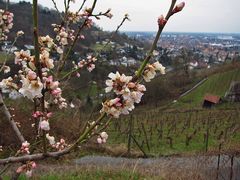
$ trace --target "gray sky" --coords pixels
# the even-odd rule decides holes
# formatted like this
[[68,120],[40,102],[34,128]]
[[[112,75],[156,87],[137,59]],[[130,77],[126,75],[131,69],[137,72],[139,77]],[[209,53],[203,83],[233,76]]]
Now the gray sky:
[[[184,32],[229,32],[240,33],[240,15],[239,10],[240,4],[240,0],[185,0],[186,6],[183,11],[177,14],[171,18],[166,27],[165,31]],[[126,22],[120,30],[135,31],[157,31],[157,17],[162,14],[166,14],[168,8],[172,0],[98,0],[97,7],[96,11],[103,11],[109,8],[111,8],[114,16],[111,20],[107,19],[102,19],[96,23],[105,30],[114,30],[120,22],[125,13],[128,13],[130,16],[131,22]],[[39,0],[39,3],[45,6],[49,7],[53,7],[52,0]],[[59,9],[63,9],[63,0],[56,0],[58,3]],[[75,9],[81,4],[82,0],[76,0],[77,3],[73,5]],[[88,0],[89,4],[93,0]],[[13,1],[17,2],[20,0],[15,0]],[[182,0],[178,0],[179,4]]]

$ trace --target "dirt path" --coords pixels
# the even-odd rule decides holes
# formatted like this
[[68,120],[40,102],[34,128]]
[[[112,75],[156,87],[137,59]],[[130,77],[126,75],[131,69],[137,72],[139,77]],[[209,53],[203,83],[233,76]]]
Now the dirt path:
[[[135,172],[141,175],[143,175],[141,179],[154,180],[164,179],[169,180],[236,180],[240,180],[240,157],[234,157],[233,160],[230,156],[224,155],[221,156],[219,165],[219,169],[217,171],[218,163],[218,156],[214,155],[210,156],[197,156],[175,157],[145,158],[132,159],[117,157],[95,156],[86,156],[79,159],[73,160],[68,159],[67,163],[63,161],[41,162],[37,164],[38,167],[35,172],[34,171],[35,176],[41,176],[45,174],[67,173],[72,172],[77,175],[80,171],[89,172],[94,172],[98,170],[102,171],[111,172],[124,171]],[[13,166],[8,172],[7,174],[11,174],[11,172],[15,171],[18,166]]]
[[203,179],[216,180],[217,175],[219,180],[230,180],[228,179],[236,180],[240,180],[240,158],[233,157],[235,158],[231,159],[231,157],[226,155],[222,155],[220,159],[219,168],[217,172],[218,156],[203,156],[181,157],[164,157],[158,158],[138,159],[116,158],[112,157],[96,156],[88,156],[75,160],[75,163],[80,166],[88,166],[101,167],[115,169],[126,169],[131,171],[135,171],[152,176],[160,176],[171,179]]

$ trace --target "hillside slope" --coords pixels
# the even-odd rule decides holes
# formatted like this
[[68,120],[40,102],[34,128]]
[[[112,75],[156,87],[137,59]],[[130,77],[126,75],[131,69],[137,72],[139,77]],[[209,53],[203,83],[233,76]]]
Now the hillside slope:
[[191,92],[184,96],[179,99],[177,104],[175,105],[182,105],[184,106],[188,104],[192,106],[200,106],[202,103],[204,97],[207,93],[220,96],[223,97],[229,88],[232,81],[240,81],[240,69],[235,69],[233,70],[221,73],[216,74],[211,76],[202,84]]

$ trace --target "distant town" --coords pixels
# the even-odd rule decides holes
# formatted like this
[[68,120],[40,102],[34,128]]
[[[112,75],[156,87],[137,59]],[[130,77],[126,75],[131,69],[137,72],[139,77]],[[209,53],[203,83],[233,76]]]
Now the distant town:
[[[201,68],[210,68],[211,65],[218,64],[229,61],[239,61],[240,59],[239,52],[240,54],[240,34],[232,34],[210,33],[163,33],[161,39],[158,43],[158,47],[156,52],[156,56],[158,56],[154,58],[161,60],[163,64],[169,65],[169,61],[180,58],[184,59],[183,61],[188,64],[188,69]],[[130,37],[140,41],[149,43],[153,42],[156,33],[152,32],[124,32]]]
[[[240,61],[240,34],[231,34],[209,33],[163,33],[156,50],[154,53],[154,59],[159,61],[170,69],[173,69],[180,65],[188,68],[188,70],[204,68],[210,68],[214,65],[234,61]],[[105,37],[99,38],[89,50],[89,53],[98,52],[101,60],[108,63],[113,66],[117,66],[121,65],[126,67],[138,65],[144,58],[155,36],[155,32],[121,32],[128,36],[132,41],[125,40],[127,41],[121,44]],[[13,46],[12,48],[10,41],[6,41],[1,47],[2,51],[9,51],[14,52],[21,48]],[[33,45],[29,44],[22,47],[26,50],[33,50]],[[76,60],[83,58],[76,52]]]

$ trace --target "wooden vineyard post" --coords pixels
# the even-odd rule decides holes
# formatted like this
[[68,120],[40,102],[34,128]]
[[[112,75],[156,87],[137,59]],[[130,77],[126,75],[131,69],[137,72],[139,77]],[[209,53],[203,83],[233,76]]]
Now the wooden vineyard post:
[[144,150],[143,149],[134,137],[135,136],[131,136],[133,140],[136,144],[140,150],[141,150],[144,155],[145,159],[146,158],[148,157]]
[[209,141],[209,137],[210,123],[210,119],[212,116],[211,117],[211,113],[210,111],[207,119],[207,122],[206,127],[207,125],[206,129],[207,127],[204,139],[205,141],[204,140],[205,144],[205,152],[209,151],[208,150]]
[[148,138],[145,127],[143,123],[141,123],[144,134],[147,146],[148,150],[149,151],[150,151],[150,147]]
[[128,139],[128,148],[127,153],[130,154],[131,146],[132,133],[133,129],[133,116],[131,115],[129,120],[129,124]]
[[234,154],[233,154],[229,157],[231,157],[231,161],[230,174],[230,178],[228,179],[232,180],[233,178],[233,168],[234,158]]
[[206,137],[205,142],[205,152],[209,151],[208,150],[209,136],[209,118],[208,116],[207,125],[206,135],[205,139]]
[[134,132],[134,127],[133,116],[131,115],[129,120],[129,124],[128,139],[128,145],[127,154],[130,155],[131,149],[132,140],[133,140],[139,149],[143,154],[146,159],[147,155],[143,149],[140,145],[135,138],[133,134]]
[[220,141],[219,148],[219,152],[217,162],[217,169],[216,180],[218,180],[218,178],[220,166],[221,152],[222,144]]

